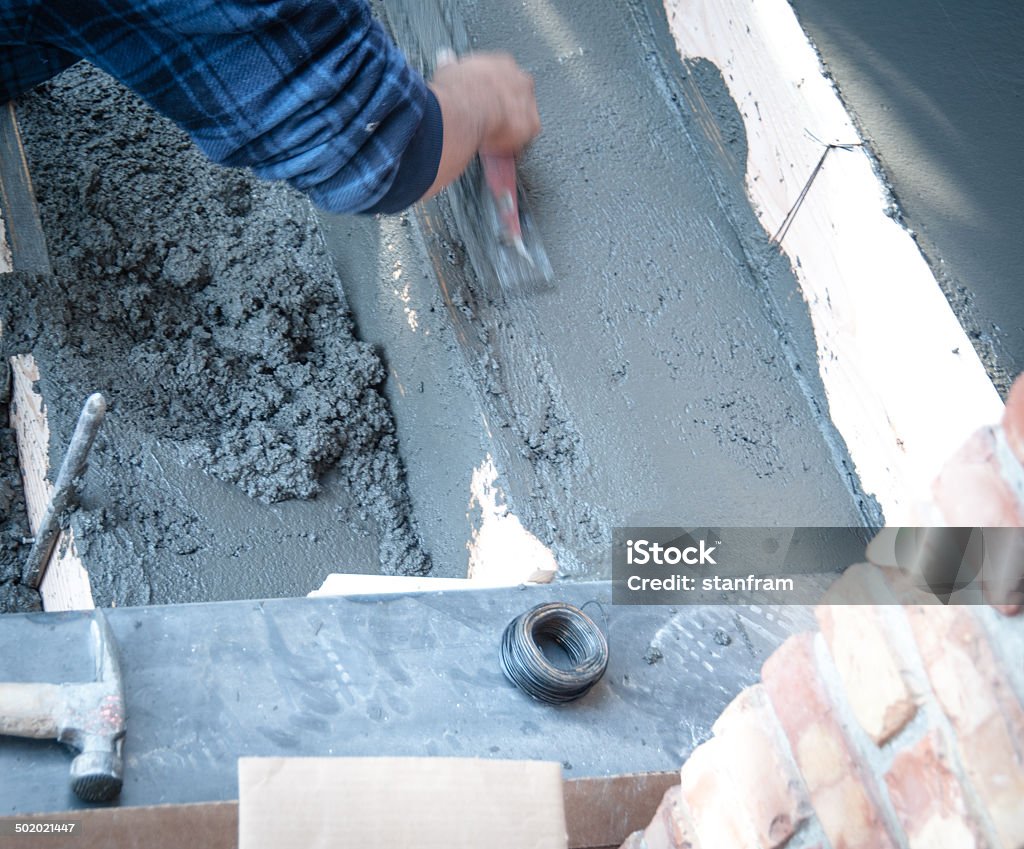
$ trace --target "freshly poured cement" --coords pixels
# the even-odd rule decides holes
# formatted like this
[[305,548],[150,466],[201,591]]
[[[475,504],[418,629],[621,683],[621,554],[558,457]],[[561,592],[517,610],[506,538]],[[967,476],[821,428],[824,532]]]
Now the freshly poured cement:
[[[183,134],[100,73],[82,64],[21,104],[20,118],[54,270],[53,279],[12,278],[0,288],[7,350],[35,350],[51,422],[51,464],[57,465],[83,397],[102,390],[111,404],[74,526],[99,604],[122,604],[301,594],[316,588],[330,571],[421,573],[429,568],[410,518],[389,412],[376,387],[384,377],[380,359],[354,337],[346,305],[306,201],[286,188],[257,182],[245,173],[218,168],[205,161]],[[284,500],[320,495],[307,505]]]
[[[422,481],[410,478],[414,507],[435,505],[436,480],[445,480],[444,498],[465,504],[471,470],[480,463],[488,437],[511,505],[526,526],[554,549],[564,572],[589,576],[607,569],[611,526],[619,524],[857,524],[877,519],[876,507],[855,486],[841,442],[828,423],[809,320],[786,259],[771,252],[747,201],[742,182],[745,143],[741,122],[716,68],[704,63],[685,68],[678,62],[659,5],[590,3],[584,12],[572,0],[454,3],[478,49],[508,48],[535,76],[544,129],[520,168],[555,271],[555,289],[502,300],[489,299],[472,278],[443,202],[429,205],[419,219],[444,297],[423,277],[415,236],[394,227],[329,219],[326,234],[347,282],[397,269],[400,281],[363,300],[350,294],[360,327],[368,327],[389,354],[390,393],[404,455],[417,457]],[[724,153],[712,147],[683,95],[687,86],[698,86],[728,144]],[[450,548],[460,528],[440,522],[424,524],[427,548]],[[465,442],[444,444],[444,454],[430,455],[437,433],[422,426],[436,416]],[[473,405],[455,387],[466,374],[475,386],[483,422],[464,412]],[[391,264],[381,270],[377,252],[348,252],[354,233],[366,243],[387,248]],[[455,332],[439,327],[435,316],[446,307]],[[422,380],[427,356],[433,380]]]
[[[458,3],[477,48],[508,48],[535,74],[545,129],[521,167],[556,276],[554,290],[505,299],[490,297],[477,286],[443,198],[405,219],[327,221],[327,237],[364,337],[382,347],[399,446],[410,472],[411,508],[400,485],[394,435],[375,387],[385,375],[366,346],[356,342],[303,204],[289,192],[206,166],[182,136],[90,71],[77,71],[26,104],[23,119],[57,280],[15,291],[7,303],[29,304],[27,325],[48,328],[35,341],[60,445],[82,397],[96,388],[107,392],[113,404],[76,521],[101,603],[297,594],[310,590],[322,571],[375,567],[378,547],[352,522],[350,504],[372,515],[381,529],[380,558],[388,571],[420,571],[427,561],[415,544],[414,520],[441,574],[464,574],[473,522],[470,481],[494,457],[500,490],[525,526],[554,550],[564,574],[592,576],[607,571],[612,526],[621,524],[762,525],[859,524],[877,519],[876,507],[857,488],[841,443],[828,421],[809,320],[786,258],[770,250],[743,191],[743,126],[717,69],[705,62],[683,67],[676,55],[659,5],[556,2]],[[337,459],[340,470],[311,505],[262,505],[242,492],[266,500],[313,493],[319,474]],[[726,145],[715,148],[686,96],[697,89]]]
[[998,388],[1004,395],[1012,378],[1024,370],[1024,300],[1020,293],[1020,271],[1024,264],[1023,215],[1020,200],[1024,190],[1024,162],[1020,155],[1024,61],[1019,38],[1024,30],[1024,6],[1014,0],[983,0],[971,3],[793,0],[792,4],[838,84],[843,98],[876,152],[904,212],[949,299]]

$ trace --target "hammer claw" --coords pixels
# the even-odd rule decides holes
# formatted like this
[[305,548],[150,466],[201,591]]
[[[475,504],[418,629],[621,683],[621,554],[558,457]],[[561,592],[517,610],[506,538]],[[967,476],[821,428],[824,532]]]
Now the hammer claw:
[[95,662],[95,680],[105,682],[115,683],[118,689],[121,690],[121,672],[113,635],[105,615],[97,607],[91,626],[91,631],[93,651]]

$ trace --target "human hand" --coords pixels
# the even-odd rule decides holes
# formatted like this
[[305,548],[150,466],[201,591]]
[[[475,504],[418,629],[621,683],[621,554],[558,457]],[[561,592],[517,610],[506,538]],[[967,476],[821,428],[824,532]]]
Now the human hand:
[[504,53],[474,53],[459,59],[449,56],[439,57],[437,70],[429,84],[439,102],[443,123],[443,141],[441,158],[434,182],[424,197],[429,197],[456,179],[478,152],[507,156],[517,155],[540,131],[541,126],[532,77],[520,68],[512,57]]
[[522,69],[509,54],[480,52],[440,63],[430,83],[441,105],[445,123],[445,134],[456,133],[463,136],[460,146],[471,145],[474,153],[478,151],[499,154],[518,154],[542,129],[536,100],[533,77]]

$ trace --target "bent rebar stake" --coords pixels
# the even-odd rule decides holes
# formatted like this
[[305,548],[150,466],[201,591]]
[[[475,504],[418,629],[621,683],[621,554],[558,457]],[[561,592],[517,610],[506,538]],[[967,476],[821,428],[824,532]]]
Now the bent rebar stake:
[[797,213],[807,196],[811,187],[824,165],[829,153],[833,150],[841,150],[850,151],[857,147],[863,146],[863,142],[840,143],[839,142],[827,143],[823,142],[805,128],[805,132],[813,141],[823,145],[824,149],[818,161],[790,209],[784,218],[775,234],[769,239],[769,243],[781,247],[781,241],[786,235]]
[[75,494],[75,481],[84,473],[88,455],[105,415],[106,403],[102,393],[93,393],[85,402],[67,451],[62,463],[47,506],[39,525],[22,574],[22,583],[34,589],[39,588],[60,529],[59,518],[71,504]]

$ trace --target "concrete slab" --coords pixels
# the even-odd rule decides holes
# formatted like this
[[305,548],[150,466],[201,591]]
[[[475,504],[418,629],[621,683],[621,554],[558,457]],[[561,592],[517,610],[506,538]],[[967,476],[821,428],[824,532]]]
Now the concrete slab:
[[1000,418],[1003,404],[911,234],[899,221],[899,208],[879,177],[855,127],[786,0],[664,0],[671,30],[686,67],[695,69],[684,85],[688,99],[706,116],[702,126],[722,149],[733,142],[718,127],[719,97],[695,71],[710,63],[723,79],[740,115],[746,146],[744,185],[765,235],[785,253],[810,314],[817,347],[815,362],[829,404],[829,418],[842,436],[863,489],[874,496],[889,523],[913,523],[917,503],[927,498],[929,486],[950,455],[976,430]]
[[431,557],[434,577],[466,577],[469,557],[467,546],[476,524],[470,510],[472,474],[492,449],[475,391],[466,373],[455,336],[423,239],[411,215],[377,220],[338,216],[321,216],[325,238],[331,250],[360,339],[374,346],[384,363],[388,376],[383,389],[395,417],[396,435],[401,452],[413,510],[424,545]]
[[[671,607],[612,605],[610,584],[579,583],[559,586],[376,597],[292,599],[110,610],[106,615],[119,647],[126,699],[125,780],[119,806],[237,799],[237,758],[245,756],[407,756],[553,760],[562,762],[567,778],[677,769],[688,753],[708,736],[718,714],[741,689],[757,680],[762,663],[790,633],[814,626],[810,608],[796,606],[762,609],[736,605]],[[609,637],[609,666],[602,680],[581,700],[557,707],[532,700],[503,678],[498,649],[506,623],[535,605],[555,599],[584,607]],[[86,681],[92,669],[85,638],[89,620],[78,614],[17,614],[0,618],[0,642],[24,648],[0,657],[0,681]],[[3,738],[0,748],[0,814],[82,808],[68,787],[69,751],[55,742]]]
[[[535,75],[545,131],[523,160],[522,171],[556,276],[555,290],[493,303],[475,289],[443,202],[429,204],[417,218],[455,334],[457,348],[410,333],[408,306],[437,320],[437,297],[423,288],[422,263],[411,259],[414,304],[392,305],[373,319],[375,342],[437,376],[468,377],[474,392],[458,388],[458,406],[438,420],[486,421],[484,438],[476,424],[463,428],[462,458],[431,452],[434,435],[420,424],[434,406],[399,389],[392,370],[390,393],[408,469],[418,468],[424,484],[410,477],[414,504],[427,503],[437,491],[455,494],[488,438],[513,511],[554,551],[567,574],[601,574],[608,568],[610,528],[618,524],[861,524],[875,512],[847,471],[845,454],[827,419],[824,397],[815,381],[813,333],[786,263],[751,264],[750,257],[766,246],[732,161],[743,157],[742,125],[721,81],[709,70],[707,84],[718,89],[719,123],[741,131],[724,158],[716,152],[679,92],[678,83],[688,72],[675,55],[661,10],[641,3],[588,5],[586,14],[568,0],[534,0],[516,5],[484,0],[457,4],[477,49],[508,49]],[[351,226],[328,223],[328,247],[345,269],[340,278],[377,294],[347,293],[349,300],[370,302],[396,287],[350,241]],[[769,304],[789,292],[785,315]],[[430,522],[420,519],[427,548],[432,549]],[[433,532],[456,540],[464,527]]]

